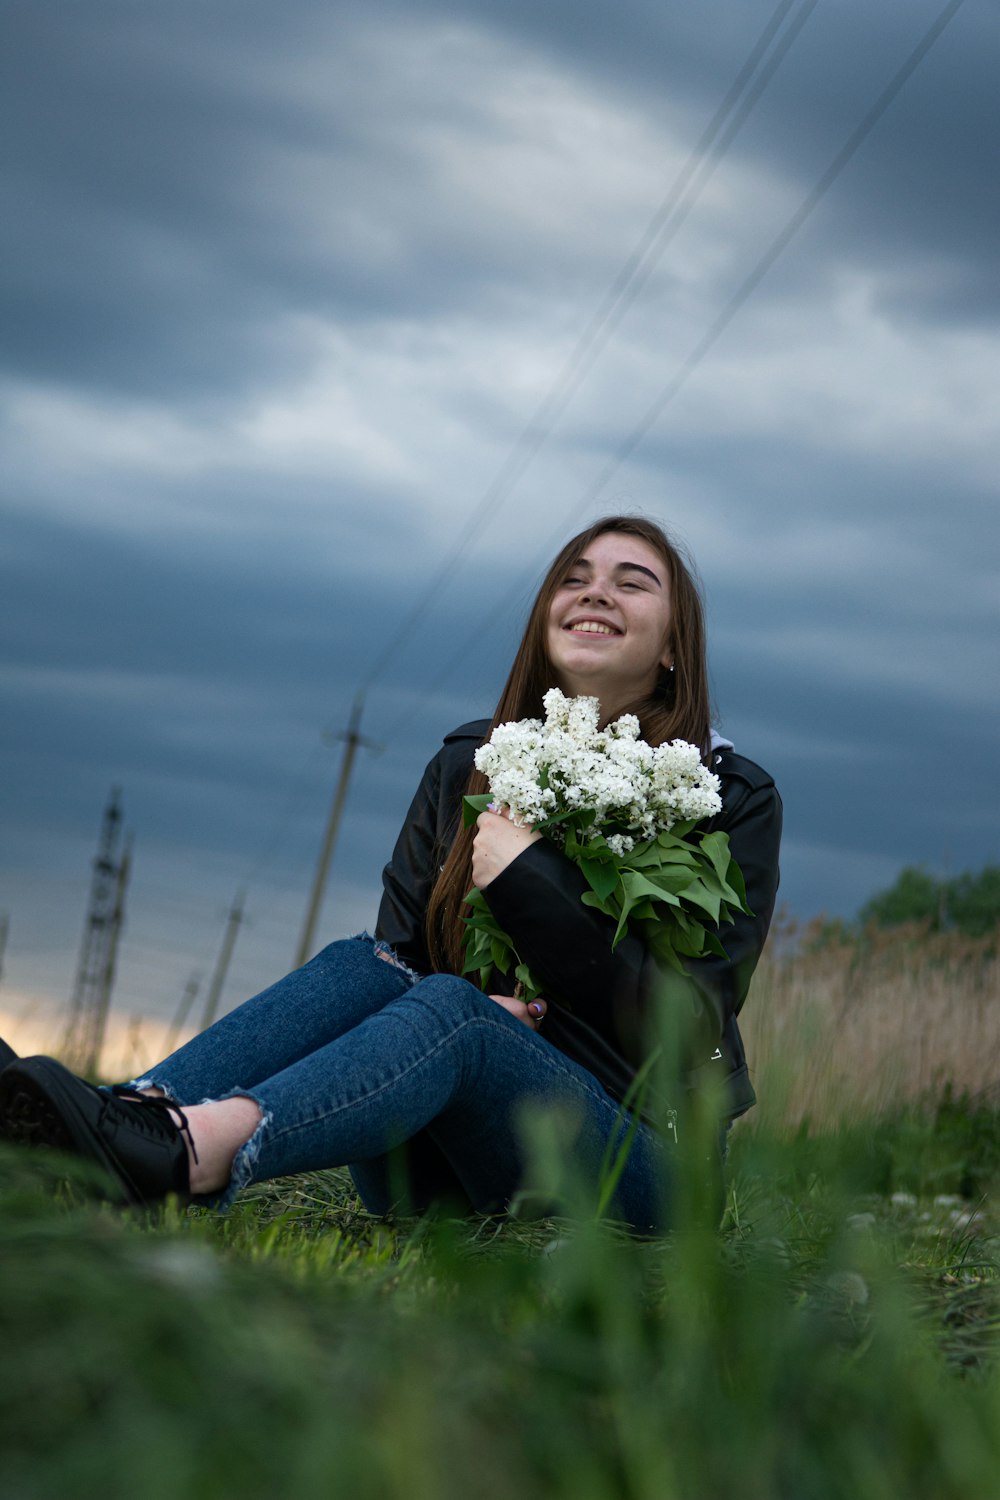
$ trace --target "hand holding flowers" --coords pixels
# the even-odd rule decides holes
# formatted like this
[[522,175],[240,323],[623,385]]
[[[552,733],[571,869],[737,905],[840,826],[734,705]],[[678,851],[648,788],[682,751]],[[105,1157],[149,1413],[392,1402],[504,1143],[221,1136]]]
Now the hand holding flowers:
[[543,837],[528,825],[515,822],[499,804],[494,803],[477,817],[478,830],[473,848],[472,876],[476,887],[483,891],[527,846]]
[[[478,820],[490,803],[506,805],[514,827],[534,826],[525,844],[542,835],[556,843],[584,874],[589,888],[580,899],[615,920],[612,948],[636,925],[656,958],[684,972],[682,958],[725,952],[712,927],[729,920],[735,910],[747,910],[742,877],[730,855],[727,836],[720,832],[690,837],[697,823],[721,810],[718,779],[703,766],[697,747],[680,740],[653,748],[639,738],[639,722],[629,714],[600,730],[597,698],[568,698],[553,688],[544,697],[545,721],[527,720],[501,725],[476,753],[475,764],[488,778],[491,793],[465,798],[465,825]],[[510,937],[499,928],[477,883],[468,896],[465,973],[477,971],[484,987],[495,966],[507,974],[513,962],[516,980],[531,1001],[540,988],[516,952]],[[502,854],[481,851],[475,874],[492,878],[516,856],[504,848]]]

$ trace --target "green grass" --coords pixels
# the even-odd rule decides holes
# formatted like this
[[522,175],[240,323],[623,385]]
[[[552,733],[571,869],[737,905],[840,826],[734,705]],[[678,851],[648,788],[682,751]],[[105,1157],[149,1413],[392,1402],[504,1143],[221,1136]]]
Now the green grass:
[[1000,1491],[1000,1231],[989,1203],[1000,1157],[998,1116],[947,1100],[939,1110],[814,1138],[772,1139],[737,1131],[723,1232],[683,1231],[664,1241],[637,1241],[607,1225],[549,1220],[375,1221],[362,1212],[344,1172],[317,1174],[246,1193],[227,1219],[196,1209],[145,1218],[93,1202],[63,1164],[24,1150],[0,1152],[0,1493],[12,1500],[101,1497],[351,1496],[353,1500],[723,1500],[994,1500]]

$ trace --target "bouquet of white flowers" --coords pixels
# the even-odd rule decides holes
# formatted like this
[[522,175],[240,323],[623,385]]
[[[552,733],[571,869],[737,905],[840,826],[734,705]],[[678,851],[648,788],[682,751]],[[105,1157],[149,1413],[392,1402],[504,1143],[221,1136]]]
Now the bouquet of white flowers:
[[[475,766],[489,779],[490,793],[464,798],[464,823],[469,827],[491,803],[505,805],[516,824],[528,824],[557,844],[580,869],[589,885],[580,900],[612,917],[617,925],[610,942],[613,949],[634,923],[656,958],[684,972],[682,958],[725,951],[712,929],[747,907],[743,879],[722,831],[691,837],[695,824],[721,810],[718,778],[705,768],[697,747],[680,739],[654,748],[639,738],[639,722],[628,714],[600,730],[597,697],[567,698],[555,687],[544,696],[545,721],[531,719],[499,725],[475,755]],[[541,989],[493,917],[485,897],[475,886],[465,899],[472,910],[466,921],[464,973],[477,972],[484,989],[495,966],[507,975],[513,963],[519,992],[530,1002]]]

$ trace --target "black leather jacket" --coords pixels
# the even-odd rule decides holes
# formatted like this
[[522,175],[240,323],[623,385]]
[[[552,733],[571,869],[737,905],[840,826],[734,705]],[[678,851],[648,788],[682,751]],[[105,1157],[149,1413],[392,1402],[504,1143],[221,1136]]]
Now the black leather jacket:
[[[542,985],[548,1005],[544,1031],[545,1038],[591,1071],[614,1098],[622,1098],[644,1057],[644,1019],[664,978],[639,938],[629,933],[612,953],[611,920],[579,900],[587,885],[578,869],[548,840],[537,841],[524,850],[488,887],[488,904]],[[754,763],[724,748],[712,756],[712,768],[720,777],[723,809],[706,827],[725,830],[746,882],[750,916],[740,915],[719,933],[727,955],[686,961],[690,978],[683,983],[694,1017],[691,1086],[717,1069],[724,1084],[727,1117],[736,1118],[755,1103],[737,1020],[771,920],[778,883],[781,802],[771,777]],[[474,752],[489,733],[490,722],[482,719],[453,730],[426,770],[383,876],[384,891],[375,931],[417,972],[432,971],[424,937],[424,917],[431,889],[457,830]],[[490,983],[495,993],[512,992],[499,972]]]

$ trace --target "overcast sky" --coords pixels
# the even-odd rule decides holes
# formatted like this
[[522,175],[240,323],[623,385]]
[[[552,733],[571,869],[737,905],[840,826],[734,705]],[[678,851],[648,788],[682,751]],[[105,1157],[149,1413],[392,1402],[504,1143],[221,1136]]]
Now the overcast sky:
[[[855,0],[708,0],[701,4],[409,0],[403,5],[307,0],[93,0],[3,3],[0,369],[2,680],[0,911],[10,916],[0,1006],[65,1005],[72,987],[101,812],[117,784],[135,850],[116,1001],[123,1014],[171,1016],[192,973],[207,983],[235,892],[248,890],[224,1008],[286,971],[294,954],[342,747],[322,738],[345,727],[356,691],[368,686],[363,729],[384,751],[360,754],[321,924],[324,939],[374,923],[380,870],[424,764],[450,726],[490,713],[543,566],[565,537],[596,515],[625,508],[658,517],[691,549],[706,588],[719,727],[775,775],[787,805],[782,898],[794,915],[849,914],[909,862],[952,873],[1000,859],[996,788],[1000,294],[996,3],[965,0],[861,140],[857,132],[941,12],[939,0],[881,7]],[[578,342],[643,249],[642,274],[588,356]],[[576,389],[539,419],[547,437],[528,462],[520,440],[570,363]],[[772,21],[775,27],[713,147],[707,133]]]

